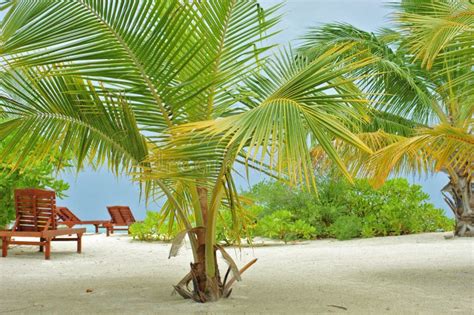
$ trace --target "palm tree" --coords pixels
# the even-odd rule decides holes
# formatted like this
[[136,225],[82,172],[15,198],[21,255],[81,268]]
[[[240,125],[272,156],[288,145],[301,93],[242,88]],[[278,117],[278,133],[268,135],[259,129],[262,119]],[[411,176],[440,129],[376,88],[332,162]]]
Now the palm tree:
[[[216,243],[216,220],[221,207],[228,207],[236,220],[242,207],[234,181],[236,165],[243,164],[246,170],[253,168],[292,183],[305,182],[310,189],[315,183],[310,152],[311,146],[318,142],[345,175],[350,176],[331,142],[335,137],[366,152],[371,151],[352,131],[364,116],[366,101],[355,86],[356,76],[349,75],[373,62],[373,58],[354,58],[346,54],[350,47],[336,46],[312,59],[299,56],[289,47],[272,55],[266,42],[278,21],[277,6],[264,11],[256,1],[158,1],[144,0],[110,1],[106,0],[28,1],[5,1],[6,15],[1,26],[1,100],[6,120],[0,124],[0,139],[7,141],[0,155],[3,161],[48,160],[50,156],[73,155],[78,170],[85,164],[106,165],[114,172],[125,172],[141,183],[147,198],[167,197],[167,201],[162,210],[170,224],[177,222],[184,229],[173,242],[169,256],[175,255],[187,234],[193,251],[191,270],[174,288],[181,296],[203,302],[229,296],[232,285],[255,260],[239,270],[225,250]],[[230,267],[222,280],[217,265],[216,250],[221,252]]]
[[[351,166],[352,172],[373,178],[376,184],[380,184],[392,173],[429,172],[446,172],[451,180],[443,189],[444,199],[453,211],[456,219],[455,236],[474,235],[474,193],[473,189],[474,151],[474,5],[465,0],[443,1],[405,0],[396,6],[394,18],[395,28],[382,30],[377,34],[369,33],[346,24],[331,24],[312,30],[306,37],[303,52],[309,56],[320,54],[322,47],[328,47],[345,45],[353,47],[348,55],[358,55],[362,58],[378,58],[377,62],[357,70],[359,76],[364,78],[358,81],[359,87],[370,96],[373,103],[372,118],[359,135],[376,153],[370,156],[348,147],[341,143],[336,144],[340,153]],[[316,160],[324,162],[324,155],[317,147],[313,153]]]

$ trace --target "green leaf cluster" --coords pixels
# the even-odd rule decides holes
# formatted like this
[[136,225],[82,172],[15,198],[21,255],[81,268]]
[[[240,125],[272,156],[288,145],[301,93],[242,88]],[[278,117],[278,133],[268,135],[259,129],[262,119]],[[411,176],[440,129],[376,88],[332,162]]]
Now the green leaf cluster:
[[[262,182],[254,186],[248,193],[262,209],[262,218],[259,223],[276,215],[280,221],[284,213],[293,220],[294,225],[301,225],[300,221],[316,229],[311,235],[323,238],[332,237],[340,239],[348,239],[356,237],[368,237],[409,234],[413,233],[432,232],[439,230],[451,230],[453,226],[453,221],[445,216],[443,210],[437,208],[429,202],[429,196],[422,191],[422,187],[418,185],[411,185],[406,179],[400,178],[388,180],[384,185],[377,189],[370,185],[368,181],[359,179],[352,185],[346,181],[326,178],[318,183],[319,190],[318,195],[311,193],[299,188],[290,187],[280,182]],[[274,223],[275,230],[271,232],[266,231],[266,236],[274,237],[278,235],[278,223]]]
[[304,221],[295,217],[289,210],[279,210],[269,215],[265,216],[260,220],[259,219],[257,233],[262,236],[282,240],[286,243],[289,241],[304,239],[313,239],[316,235],[316,228]]
[[[449,230],[453,228],[453,220],[445,216],[444,212],[430,203],[428,194],[424,193],[420,185],[412,185],[406,179],[398,178],[389,180],[379,188],[375,188],[366,180],[357,179],[353,185],[346,181],[326,178],[318,183],[319,190],[318,195],[297,187],[291,187],[276,181],[261,182],[253,186],[245,195],[254,199],[254,204],[245,207],[236,220],[229,209],[220,209],[217,224],[217,241],[229,245],[240,244],[242,236],[250,244],[255,236],[259,236],[288,241],[322,238],[334,238],[345,240],[353,238],[398,235]],[[132,237],[141,240],[171,240],[180,230],[175,223],[170,230],[161,214],[154,212],[148,212],[147,217],[143,222],[134,224],[131,228]]]
[[130,233],[134,239],[142,241],[171,241],[180,231],[180,229],[175,221],[173,224],[169,224],[166,222],[166,218],[163,214],[151,211],[147,211],[146,217],[143,221],[134,223],[130,227]]

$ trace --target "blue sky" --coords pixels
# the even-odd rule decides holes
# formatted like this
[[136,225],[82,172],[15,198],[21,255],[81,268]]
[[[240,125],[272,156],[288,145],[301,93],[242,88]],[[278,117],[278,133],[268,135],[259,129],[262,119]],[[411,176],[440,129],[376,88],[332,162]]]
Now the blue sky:
[[[308,27],[315,26],[325,23],[338,21],[352,24],[367,31],[375,31],[379,28],[388,26],[388,18],[392,10],[378,0],[289,0],[281,10],[283,17],[279,27],[283,30],[271,40],[275,43],[285,44],[303,35]],[[125,177],[117,178],[105,169],[95,171],[89,168],[77,175],[73,172],[62,174],[62,178],[70,183],[71,187],[66,198],[59,200],[58,204],[70,207],[81,219],[107,218],[106,205],[129,205],[139,219],[144,217],[146,209],[144,202],[140,202],[138,187]],[[409,177],[410,182],[421,184],[423,188],[431,197],[431,201],[440,208],[447,209],[439,191],[447,183],[447,178],[443,173],[428,177]],[[264,8],[282,2],[273,0],[264,0],[260,2]],[[250,179],[250,183],[255,183],[262,179],[261,175],[253,173]],[[243,188],[248,187],[248,182],[242,178],[237,184]],[[149,204],[148,210],[159,210],[159,204]],[[446,211],[447,215],[452,216],[450,211]]]

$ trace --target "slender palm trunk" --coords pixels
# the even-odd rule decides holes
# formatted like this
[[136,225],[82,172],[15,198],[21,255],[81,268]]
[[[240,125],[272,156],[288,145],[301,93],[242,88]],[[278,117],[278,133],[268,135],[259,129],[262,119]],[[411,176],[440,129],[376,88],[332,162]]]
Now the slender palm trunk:
[[201,211],[203,229],[198,230],[196,233],[198,246],[197,247],[197,261],[193,264],[191,264],[191,272],[194,278],[193,282],[194,286],[194,293],[202,301],[205,297],[205,293],[207,289],[207,281],[205,263],[205,251],[206,245],[205,234],[207,223],[208,204],[207,195],[207,189],[199,187],[197,187]]
[[[216,301],[223,297],[225,298],[229,297],[232,291],[232,286],[235,282],[241,280],[241,274],[250,268],[258,259],[253,259],[245,265],[239,270],[237,266],[231,257],[221,245],[215,243],[215,233],[208,233],[213,230],[213,222],[210,212],[207,187],[196,187],[198,203],[194,205],[196,209],[196,222],[198,226],[195,228],[188,228],[187,233],[192,234],[190,238],[195,239],[194,254],[194,262],[190,264],[191,268],[190,272],[174,287],[176,292],[184,298],[203,303],[211,301]],[[223,259],[228,263],[228,268],[223,279],[221,278],[218,266],[216,251],[221,251]],[[212,248],[207,247],[212,245]]]
[[200,302],[213,301],[219,299],[222,294],[222,283],[220,279],[219,270],[217,266],[217,262],[214,249],[214,261],[216,273],[211,276],[207,275],[206,264],[206,232],[208,225],[208,213],[209,207],[208,194],[208,190],[202,186],[197,188],[199,198],[203,225],[204,229],[201,229],[196,232],[198,245],[197,252],[198,261],[191,265],[191,273],[193,276],[193,287],[194,285],[193,299]]
[[[196,229],[197,249],[196,261],[191,264],[191,270],[175,288],[178,293],[185,298],[190,298],[198,302],[216,301],[223,296],[224,289],[224,285],[221,280],[215,254],[216,248],[214,248],[214,254],[215,274],[211,276],[207,274],[206,265],[206,230],[208,221],[207,218],[209,206],[208,199],[208,192],[206,188],[202,187],[197,188],[199,198],[201,215],[202,217],[202,228]],[[192,281],[192,291],[189,285]]]
[[[450,174],[450,183],[443,188],[443,194],[445,200],[452,210],[456,219],[455,236],[474,236],[474,196],[472,184],[472,175],[467,171],[461,171]],[[449,197],[446,193],[450,195]]]

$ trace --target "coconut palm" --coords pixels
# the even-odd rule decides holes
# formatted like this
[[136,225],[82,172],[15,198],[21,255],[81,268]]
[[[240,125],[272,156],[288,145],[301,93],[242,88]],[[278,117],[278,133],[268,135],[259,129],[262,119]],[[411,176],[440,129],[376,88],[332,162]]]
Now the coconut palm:
[[[336,141],[339,152],[350,163],[354,173],[373,178],[376,184],[380,184],[392,173],[418,173],[444,172],[449,175],[450,182],[444,187],[442,192],[456,219],[455,235],[474,235],[474,194],[473,190],[474,152],[474,5],[465,0],[444,1],[405,0],[396,6],[396,12],[393,18],[394,28],[381,30],[378,34],[369,33],[346,24],[331,24],[313,30],[307,35],[303,50],[306,55],[317,55],[327,47],[346,45],[353,47],[348,55],[359,55],[364,58],[374,57],[379,59],[367,67],[356,70],[361,78],[358,83],[359,87],[370,95],[373,105],[371,122],[363,127],[364,131],[358,135],[376,152],[370,156]],[[316,160],[323,164],[324,155],[317,147],[313,153]]]
[[[184,1],[118,0],[30,1],[4,1],[3,9],[7,12],[1,26],[1,98],[5,120],[0,125],[0,138],[6,142],[0,156],[3,161],[20,163],[26,159],[47,160],[52,156],[72,155],[79,170],[84,164],[105,165],[114,172],[126,173],[142,184],[144,195],[151,199],[165,196],[167,200],[162,210],[169,225],[177,222],[184,229],[173,242],[169,256],[176,255],[186,235],[192,247],[193,259],[190,272],[174,287],[181,296],[203,302],[229,296],[232,285],[255,260],[239,270],[225,250],[216,243],[216,221],[220,208],[230,208],[238,230],[239,212],[242,208],[234,180],[236,165],[243,164],[243,170],[256,169],[291,183],[304,182],[309,189],[315,186],[310,152],[311,146],[318,142],[345,176],[349,174],[332,144],[334,137],[369,153],[369,148],[352,132],[364,117],[366,101],[353,82],[359,78],[351,74],[373,62],[373,58],[356,58],[347,54],[351,47],[337,45],[315,58],[298,57],[292,48],[285,48],[272,55],[266,42],[278,21],[278,6],[264,11],[256,1]],[[230,267],[221,279],[215,252],[220,251]]]

